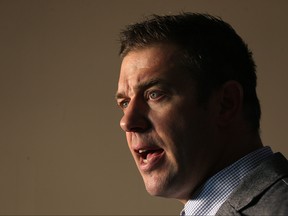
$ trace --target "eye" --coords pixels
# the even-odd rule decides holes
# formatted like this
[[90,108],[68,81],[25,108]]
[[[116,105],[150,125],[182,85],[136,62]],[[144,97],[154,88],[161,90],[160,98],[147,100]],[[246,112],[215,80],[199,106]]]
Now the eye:
[[150,93],[149,91],[148,98],[148,99],[152,100],[156,100],[162,97],[163,95],[164,94],[160,91],[151,91]]
[[121,101],[117,104],[119,105],[121,109],[124,109],[128,107],[129,103],[129,101],[125,100]]

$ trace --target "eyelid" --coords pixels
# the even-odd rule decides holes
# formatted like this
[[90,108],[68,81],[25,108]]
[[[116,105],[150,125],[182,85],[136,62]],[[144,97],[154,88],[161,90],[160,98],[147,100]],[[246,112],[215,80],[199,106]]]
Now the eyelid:
[[[146,99],[149,100],[158,100],[162,98],[162,97],[166,95],[162,90],[152,89],[150,91],[149,89],[146,93]],[[154,93],[158,94],[159,95],[155,98],[152,98],[149,96]]]
[[[144,99],[148,101],[149,100],[155,101],[160,100],[164,97],[168,96],[167,92],[166,90],[151,88],[152,89],[147,89],[144,93]],[[129,105],[130,101],[130,98],[122,97],[124,98],[121,97],[117,98],[117,104],[122,110],[126,109]],[[157,93],[158,95],[154,98],[152,98],[150,97],[152,93]]]
[[[129,100],[127,99],[123,99],[125,98],[121,99],[118,99],[117,102],[118,106],[122,109],[123,109],[127,108],[129,104]],[[127,105],[124,104],[128,103],[127,104]]]

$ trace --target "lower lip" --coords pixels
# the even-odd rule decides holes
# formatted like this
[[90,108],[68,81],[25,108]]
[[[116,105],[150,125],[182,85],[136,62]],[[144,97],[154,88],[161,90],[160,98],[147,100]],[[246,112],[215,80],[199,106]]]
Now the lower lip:
[[145,163],[143,158],[140,158],[140,163],[139,167],[141,171],[146,172],[151,171],[159,167],[162,162],[164,158],[164,151],[160,152],[154,153],[151,155],[150,154],[147,160],[149,160],[146,162]]

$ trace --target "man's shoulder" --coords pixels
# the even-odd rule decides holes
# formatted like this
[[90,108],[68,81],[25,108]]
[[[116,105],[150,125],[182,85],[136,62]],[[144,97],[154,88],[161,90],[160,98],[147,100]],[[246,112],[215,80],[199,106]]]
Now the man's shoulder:
[[247,206],[245,210],[244,208],[241,212],[245,215],[287,215],[288,213],[288,177],[284,177],[286,178],[282,178],[277,181],[272,185],[261,193],[260,192],[259,196],[254,198],[252,203]]
[[235,189],[226,202],[222,205],[216,215],[239,215],[243,214],[248,215],[253,215],[257,214],[266,215],[279,215],[288,214],[288,163],[286,158],[280,153],[276,153],[268,159],[262,163],[244,178],[240,185]]

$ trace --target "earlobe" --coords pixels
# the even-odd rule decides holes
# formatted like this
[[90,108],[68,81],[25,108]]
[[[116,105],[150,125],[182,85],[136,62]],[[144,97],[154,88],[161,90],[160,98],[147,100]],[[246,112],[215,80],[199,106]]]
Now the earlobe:
[[227,82],[221,87],[219,102],[220,101],[219,123],[219,124],[223,126],[227,126],[241,114],[243,107],[243,89],[240,83],[236,81],[232,80]]

